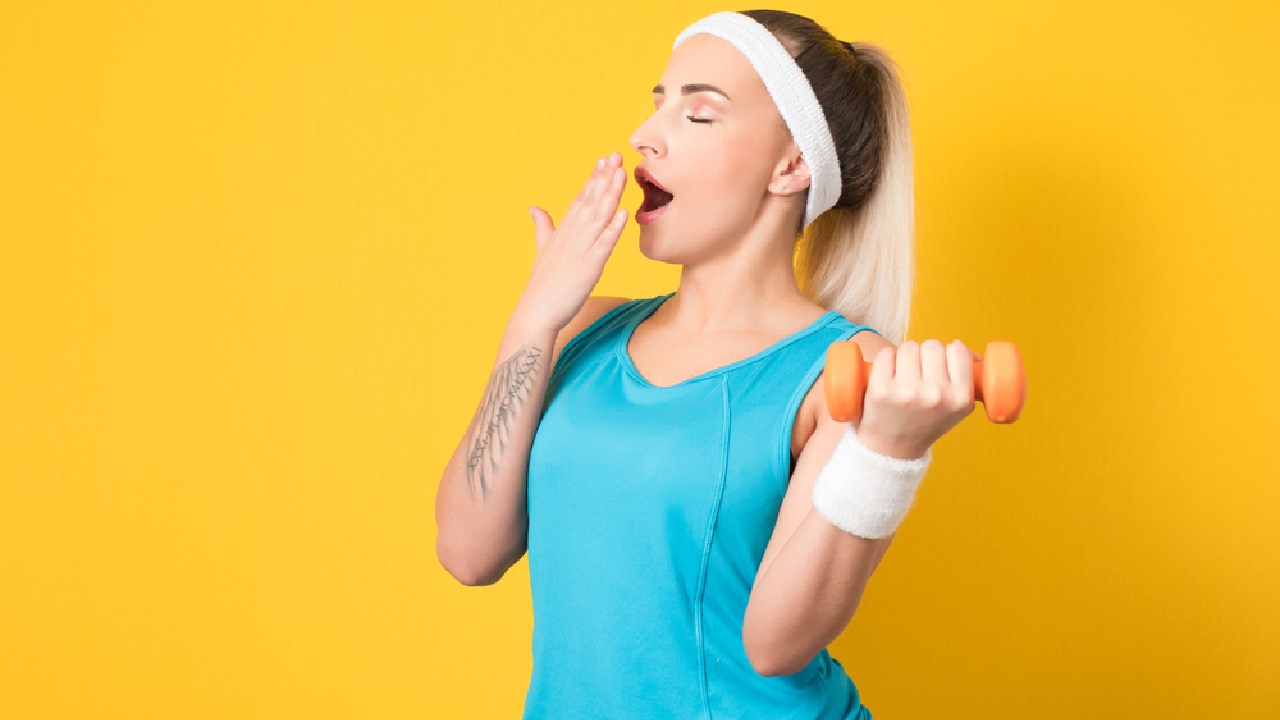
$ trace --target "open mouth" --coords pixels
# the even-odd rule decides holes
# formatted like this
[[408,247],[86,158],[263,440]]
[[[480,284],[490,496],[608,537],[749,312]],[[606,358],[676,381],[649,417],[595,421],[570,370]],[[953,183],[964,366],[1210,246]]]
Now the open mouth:
[[664,207],[672,201],[674,196],[669,192],[660,186],[644,171],[637,169],[635,173],[635,179],[644,192],[644,200],[638,212],[649,212]]

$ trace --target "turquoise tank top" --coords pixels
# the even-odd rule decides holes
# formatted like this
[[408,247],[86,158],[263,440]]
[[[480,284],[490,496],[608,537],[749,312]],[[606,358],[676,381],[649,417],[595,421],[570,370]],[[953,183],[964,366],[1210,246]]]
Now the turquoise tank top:
[[761,677],[748,662],[741,636],[747,600],[790,480],[792,428],[800,403],[824,367],[828,345],[868,329],[830,310],[808,326],[756,354],[666,388],[651,385],[639,374],[626,349],[634,328],[674,294],[628,301],[610,310],[564,345],[549,379],[542,414],[531,448],[527,474],[528,560],[534,616],[532,673],[523,713],[524,720],[742,718],[825,720],[868,720],[872,717],[840,662],[824,649],[798,674]]

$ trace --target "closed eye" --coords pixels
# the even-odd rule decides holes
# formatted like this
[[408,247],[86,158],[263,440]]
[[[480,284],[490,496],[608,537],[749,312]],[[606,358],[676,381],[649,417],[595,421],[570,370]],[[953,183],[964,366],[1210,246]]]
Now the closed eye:
[[692,116],[685,116],[691,121],[697,123],[705,123],[709,124],[713,121],[710,119],[700,118],[696,118]]

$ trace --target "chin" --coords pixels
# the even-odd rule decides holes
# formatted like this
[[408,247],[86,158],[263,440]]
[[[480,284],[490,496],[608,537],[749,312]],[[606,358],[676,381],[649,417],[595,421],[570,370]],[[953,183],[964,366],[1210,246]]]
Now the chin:
[[639,239],[638,246],[642,255],[651,260],[674,265],[686,265],[706,260],[710,250],[705,243],[698,244],[696,237],[687,233],[679,234],[670,231],[670,227],[660,232],[649,228],[642,228]]
[[663,262],[667,261],[661,250],[662,243],[657,237],[658,234],[649,229],[642,226],[639,234],[638,243],[638,247],[642,255],[648,259]]
[[651,260],[667,263],[678,264],[680,260],[668,245],[661,232],[656,232],[651,228],[642,226],[640,232],[638,243],[639,250],[643,256]]

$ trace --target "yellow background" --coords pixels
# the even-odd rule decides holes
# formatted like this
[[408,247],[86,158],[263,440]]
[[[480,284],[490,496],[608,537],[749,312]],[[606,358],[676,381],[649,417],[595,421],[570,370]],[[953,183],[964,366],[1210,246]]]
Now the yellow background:
[[[701,2],[585,3],[82,3],[9,1],[0,6],[0,714],[7,718],[518,718],[530,670],[531,609],[524,560],[494,587],[462,588],[434,556],[433,498],[445,463],[480,400],[503,326],[527,279],[534,249],[529,203],[561,215],[599,154],[628,148],[679,29],[723,5]],[[1280,717],[1280,339],[1280,130],[1280,15],[1274,2],[897,2],[777,3],[817,19],[840,37],[881,43],[901,65],[911,104],[917,175],[918,285],[911,338],[1018,341],[1030,375],[1029,403],[1019,424],[995,427],[977,414],[939,442],[935,466],[850,627],[833,646],[877,718]],[[678,270],[640,256],[630,224],[596,292],[644,298],[674,289]]]

